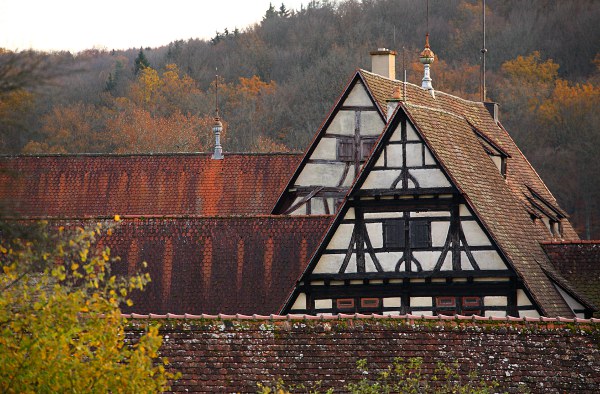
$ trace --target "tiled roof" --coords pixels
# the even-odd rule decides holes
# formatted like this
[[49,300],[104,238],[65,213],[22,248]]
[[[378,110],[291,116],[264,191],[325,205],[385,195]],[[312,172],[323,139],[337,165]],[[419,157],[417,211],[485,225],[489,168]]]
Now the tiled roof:
[[[387,112],[386,100],[390,97],[395,87],[399,86],[401,90],[406,86],[407,103],[421,106],[462,117],[481,134],[508,154],[506,183],[514,194],[529,212],[536,212],[537,208],[531,204],[530,199],[535,199],[531,191],[532,190],[559,211],[562,212],[556,200],[544,183],[501,124],[495,122],[482,102],[474,102],[441,92],[435,92],[435,98],[432,98],[428,91],[422,89],[418,86],[409,83],[405,85],[400,81],[387,79],[364,70],[358,71],[383,112]],[[563,220],[563,239],[579,239],[572,226],[567,220]]]
[[0,157],[0,201],[10,203],[8,215],[19,214],[28,217],[86,217],[109,216],[116,214],[143,215],[241,215],[270,213],[282,189],[301,158],[298,154],[226,154],[225,160],[212,160],[209,154],[158,154],[136,155],[79,154],[75,155],[8,156]]
[[[333,216],[276,216],[266,215],[241,217],[208,217],[129,219],[122,220],[111,236],[107,236],[100,241],[101,247],[110,246],[111,255],[121,257],[121,262],[114,264],[114,274],[132,274],[139,271],[149,272],[152,280],[147,289],[133,297],[134,306],[125,310],[140,313],[223,313],[266,314],[277,313],[281,307],[287,294],[318,244]],[[85,225],[87,221],[75,220],[60,220],[53,223],[68,226]],[[142,268],[143,260],[148,263],[147,269]]]
[[[543,310],[543,314],[550,316],[569,316],[573,314],[544,271],[548,272],[563,286],[572,290],[561,275],[553,268],[539,243],[550,238],[549,233],[541,224],[536,225],[530,218],[523,192],[528,186],[534,189],[547,201],[556,204],[555,200],[503,128],[498,126],[482,103],[477,103],[440,93],[434,98],[426,91],[413,85],[407,85],[408,100],[402,106],[451,178],[473,208]],[[507,179],[503,178],[494,164],[488,157],[471,126],[476,125],[478,131],[510,154]],[[394,84],[403,84],[360,70],[372,93],[376,96],[378,101],[391,94]],[[570,225],[564,224],[565,232],[576,237]]]
[[581,241],[577,242],[559,243],[561,242],[544,243],[543,247],[551,261],[558,271],[582,294],[597,306],[600,306],[600,241]]

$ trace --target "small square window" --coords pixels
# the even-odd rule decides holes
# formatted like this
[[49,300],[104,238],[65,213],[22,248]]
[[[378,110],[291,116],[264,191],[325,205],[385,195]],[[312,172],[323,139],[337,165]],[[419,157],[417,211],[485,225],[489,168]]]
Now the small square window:
[[462,300],[462,306],[465,307],[480,307],[481,305],[481,298],[479,297],[463,297]]
[[361,308],[367,308],[365,309],[374,308],[378,308],[379,306],[379,301],[381,301],[377,298],[362,298],[361,301]]
[[383,222],[383,230],[384,246],[388,248],[404,248],[405,244],[405,221],[401,219],[395,219],[391,220],[387,220]]
[[431,236],[430,223],[426,221],[420,220],[415,220],[410,222],[410,243],[412,248],[427,248],[431,246]]
[[449,307],[453,308],[456,307],[456,301],[455,297],[436,297],[436,306],[439,307]]
[[337,299],[336,302],[337,309],[342,310],[354,309],[354,299],[350,298],[348,299]]
[[338,160],[343,161],[354,161],[354,151],[353,147],[354,145],[352,141],[348,140],[338,139],[337,150],[337,154]]
[[376,140],[372,139],[368,139],[370,140],[362,140],[361,143],[361,161],[366,161],[368,158],[372,149],[376,142]]

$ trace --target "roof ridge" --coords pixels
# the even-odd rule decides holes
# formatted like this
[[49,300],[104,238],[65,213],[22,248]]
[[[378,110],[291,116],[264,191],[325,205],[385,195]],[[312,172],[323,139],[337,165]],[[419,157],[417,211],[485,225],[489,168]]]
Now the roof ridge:
[[[465,99],[459,96],[454,95],[443,91],[434,89],[436,95],[441,94],[461,101],[468,104],[478,106],[483,106],[482,102]],[[387,78],[383,76],[364,69],[358,69],[362,72],[367,73],[376,77],[388,80],[394,83],[404,84],[404,81],[393,79]],[[410,82],[406,82],[406,84],[412,86],[421,90],[425,90],[418,85],[414,84]]]
[[[121,220],[130,219],[241,219],[264,218],[289,219],[296,218],[330,218],[335,215],[318,214],[306,215],[290,215],[268,214],[246,215],[243,214],[217,215],[143,215],[119,215]],[[32,216],[1,216],[1,220],[16,220],[20,221],[39,220],[54,221],[77,220],[83,221],[92,220],[113,220],[115,216],[105,215],[98,216],[80,216],[66,217]]]
[[[40,157],[100,157],[104,156],[109,157],[135,157],[158,156],[208,156],[212,155],[212,152],[154,152],[138,153],[90,152],[80,152],[78,153],[28,153],[6,154],[0,154],[0,158]],[[277,156],[281,155],[288,156],[297,156],[302,155],[302,152],[297,151],[295,152],[224,152],[229,156]]]
[[423,109],[437,112],[449,115],[457,118],[458,119],[468,121],[467,117],[465,115],[461,115],[441,109],[426,106],[417,104],[409,103],[411,102],[405,102],[404,105],[420,109]]
[[600,245],[600,240],[553,240],[551,241],[545,241],[539,242],[543,245],[569,245],[574,244],[572,245],[581,244],[596,244]]

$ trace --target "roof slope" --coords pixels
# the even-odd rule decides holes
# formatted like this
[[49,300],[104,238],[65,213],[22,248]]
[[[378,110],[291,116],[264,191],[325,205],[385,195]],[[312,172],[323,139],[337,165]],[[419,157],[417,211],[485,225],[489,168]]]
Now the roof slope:
[[224,160],[212,160],[209,153],[196,154],[99,155],[93,154],[26,156],[5,156],[0,158],[0,200],[9,204],[7,214],[29,217],[87,217],[110,216],[115,214],[140,215],[242,215],[270,213],[282,189],[300,160],[302,155],[292,154],[227,154]]
[[564,243],[558,242],[544,243],[543,247],[551,261],[558,271],[583,295],[597,306],[600,305],[600,241],[581,241]]
[[[391,96],[395,87],[400,86],[403,98],[405,86],[407,103],[421,106],[464,117],[468,122],[470,128],[476,128],[478,132],[508,153],[506,183],[514,194],[530,213],[534,213],[538,210],[530,201],[535,199],[532,190],[555,209],[562,212],[555,198],[501,124],[495,122],[483,103],[465,100],[455,96],[435,91],[435,99],[426,91],[415,85],[395,80],[391,80],[364,70],[358,71],[384,114],[388,111],[386,101]],[[580,239],[571,224],[566,220],[562,220],[563,238],[573,240]]]
[[[215,313],[270,314],[277,313],[287,294],[318,244],[333,216],[265,216],[244,217],[194,217],[182,218],[126,219],[119,223],[111,236],[105,236],[100,242],[101,247],[110,246],[111,255],[121,257],[121,261],[113,266],[113,274],[132,274],[136,272],[149,272],[152,281],[143,293],[137,293],[133,295],[134,306],[125,310],[138,313]],[[61,226],[85,225],[86,221],[60,221]],[[143,268],[143,261],[147,261],[147,268]]]

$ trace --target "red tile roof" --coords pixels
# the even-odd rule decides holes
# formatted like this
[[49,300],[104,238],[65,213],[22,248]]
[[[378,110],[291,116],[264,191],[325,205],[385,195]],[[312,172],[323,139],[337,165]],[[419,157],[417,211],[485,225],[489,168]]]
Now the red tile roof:
[[[102,239],[99,244],[110,247],[112,256],[120,256],[122,260],[114,266],[114,274],[132,274],[142,269],[142,261],[147,262],[152,281],[144,292],[133,297],[134,306],[125,310],[140,313],[221,313],[266,314],[277,313],[281,307],[287,294],[318,244],[333,216],[277,216],[266,215],[242,217],[206,217],[134,219],[126,219],[120,222],[113,234]],[[73,220],[55,221],[65,226],[84,225],[87,221]]]
[[[558,242],[544,243],[543,247],[545,251],[555,267],[563,276],[569,280],[573,287],[597,306],[600,306],[600,241],[581,241],[562,243]],[[595,316],[599,316],[597,311]]]
[[10,204],[8,215],[19,214],[28,217],[86,217],[109,216],[116,214],[141,215],[241,215],[270,213],[282,189],[301,158],[299,154],[227,154],[224,160],[212,160],[209,154],[158,154],[136,155],[85,154],[71,155],[11,156],[0,157],[0,200]]

